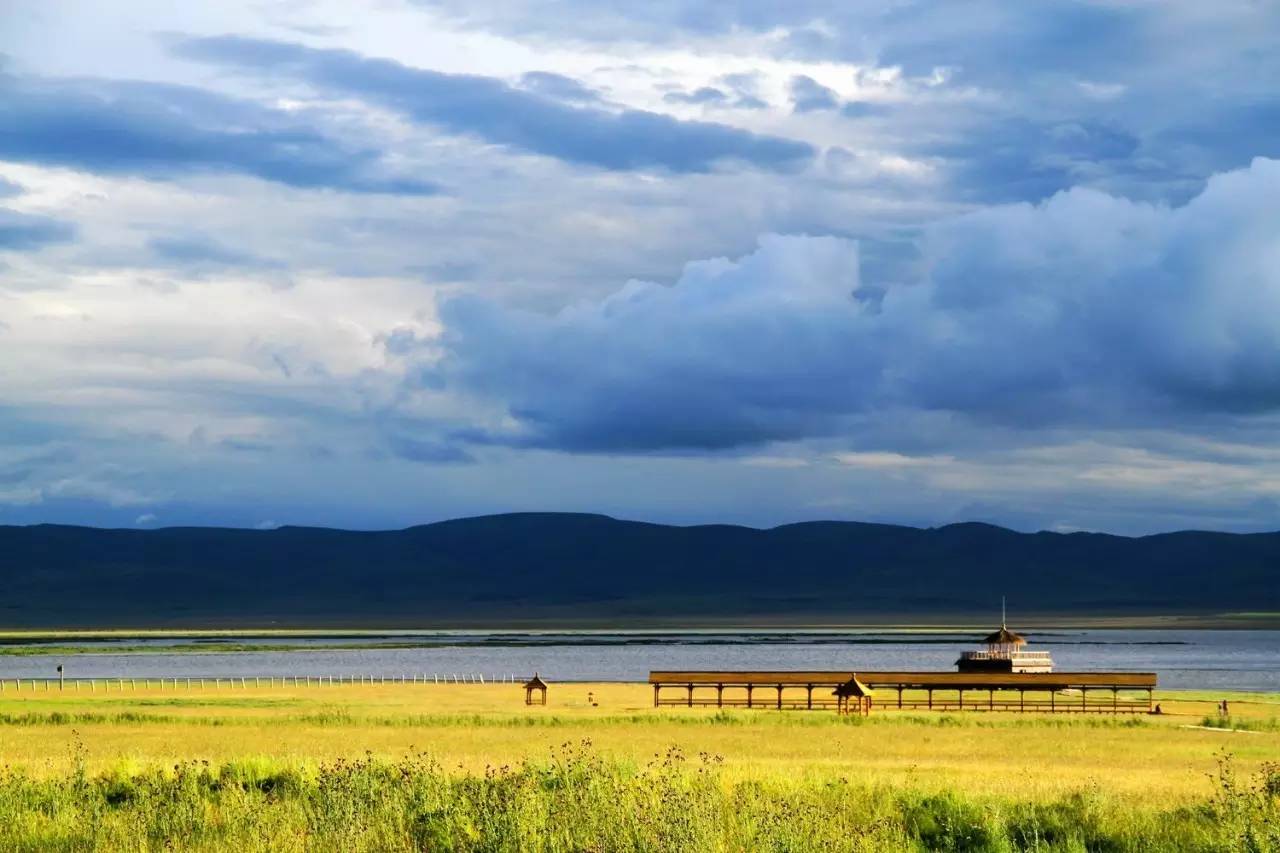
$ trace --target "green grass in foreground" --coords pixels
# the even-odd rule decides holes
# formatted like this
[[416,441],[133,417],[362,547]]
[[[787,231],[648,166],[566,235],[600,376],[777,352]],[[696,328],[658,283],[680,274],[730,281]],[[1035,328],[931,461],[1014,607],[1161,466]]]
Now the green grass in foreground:
[[[71,724],[172,725],[201,726],[365,726],[411,728],[557,728],[566,727],[589,728],[613,725],[647,725],[655,721],[653,715],[637,713],[588,717],[552,715],[530,716],[518,714],[438,714],[358,715],[338,706],[307,713],[273,715],[269,718],[163,714],[130,710],[117,712],[36,710],[14,713],[0,712],[0,726],[62,726]],[[954,714],[901,714],[865,717],[830,713],[753,716],[743,712],[721,711],[713,714],[663,717],[664,724],[687,727],[726,726],[794,729],[867,726],[949,728],[1124,729],[1144,728],[1151,725],[1146,718],[1134,716],[988,717]],[[142,700],[127,704],[131,707],[274,707],[268,700],[214,701]],[[1201,725],[1239,730],[1280,731],[1280,723],[1205,717]]]
[[1273,718],[1261,719],[1255,719],[1234,717],[1206,716],[1201,719],[1200,725],[1209,728],[1237,731],[1268,732],[1280,732],[1280,719]]
[[91,777],[80,760],[68,775],[37,780],[7,768],[0,771],[0,848],[7,850],[426,850],[544,851],[917,850],[996,851],[1029,850],[1280,851],[1280,765],[1265,765],[1253,779],[1238,779],[1228,758],[1221,760],[1213,796],[1187,807],[1135,809],[1093,789],[1041,803],[853,784],[840,780],[784,779],[728,782],[721,777],[718,758],[704,754],[691,761],[674,749],[643,766],[603,759],[586,742],[562,747],[546,760],[490,769],[482,775],[450,773],[422,755],[391,762],[370,758],[309,768],[252,759],[217,766],[195,761],[135,772],[119,769]]

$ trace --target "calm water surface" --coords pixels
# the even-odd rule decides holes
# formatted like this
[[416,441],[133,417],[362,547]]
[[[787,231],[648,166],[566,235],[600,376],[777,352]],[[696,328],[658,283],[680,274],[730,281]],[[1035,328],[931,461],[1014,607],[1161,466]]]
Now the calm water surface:
[[[68,677],[186,677],[406,675],[526,675],[534,671],[557,681],[644,681],[651,669],[953,670],[959,651],[977,646],[978,633],[924,634],[901,631],[878,632],[508,633],[422,632],[335,638],[236,637],[232,642],[297,645],[297,651],[217,652],[218,640],[199,640],[200,653],[162,651],[175,643],[192,644],[190,640],[115,640],[117,644],[156,646],[148,653],[112,653],[0,656],[0,678],[53,676],[58,664],[65,665]],[[1052,651],[1057,670],[1156,671],[1162,687],[1280,692],[1280,630],[1058,630],[1027,634],[1031,648]],[[418,648],[385,648],[389,642],[425,644]],[[323,648],[338,642],[360,648]]]

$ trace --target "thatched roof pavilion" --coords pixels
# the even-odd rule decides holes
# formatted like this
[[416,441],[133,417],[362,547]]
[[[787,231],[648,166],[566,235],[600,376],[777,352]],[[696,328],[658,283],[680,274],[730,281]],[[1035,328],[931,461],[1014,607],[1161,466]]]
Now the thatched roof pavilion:
[[960,672],[992,672],[996,671],[1030,673],[1046,673],[1052,671],[1052,659],[1048,652],[1026,650],[1027,640],[1021,635],[1008,629],[1006,624],[1004,600],[1002,597],[1002,616],[1000,629],[983,638],[984,650],[962,652],[956,663]]
[[872,691],[858,679],[856,673],[850,676],[849,680],[838,686],[833,692],[837,699],[837,712],[843,714],[850,713],[852,707],[856,707],[859,714],[869,715],[872,703]]
[[[532,705],[536,704],[545,705],[546,701],[548,684],[540,678],[539,674],[535,672],[532,678],[524,684],[526,696],[525,705]],[[534,693],[538,694],[536,699]]]
[[872,690],[860,681],[855,674],[850,676],[849,680],[837,687],[832,693],[839,698],[863,698],[873,696]]
[[986,636],[983,641],[987,646],[1022,646],[1026,644],[1026,639],[1021,635],[1008,630],[1006,626],[1002,624],[1001,628],[997,631]]

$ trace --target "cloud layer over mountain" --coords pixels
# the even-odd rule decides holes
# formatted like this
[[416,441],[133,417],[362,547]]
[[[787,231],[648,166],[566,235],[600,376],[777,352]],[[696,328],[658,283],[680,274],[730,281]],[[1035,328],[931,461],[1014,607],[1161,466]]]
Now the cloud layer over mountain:
[[445,358],[432,377],[459,389],[490,394],[508,405],[517,427],[490,439],[574,451],[630,451],[719,449],[849,433],[855,419],[883,412],[946,411],[972,420],[1028,429],[1061,424],[1153,427],[1197,432],[1207,419],[1276,411],[1280,403],[1280,231],[1273,206],[1280,195],[1280,161],[1256,160],[1249,168],[1212,178],[1204,192],[1180,208],[1136,202],[1089,190],[1066,191],[1040,203],[994,207],[933,223],[922,236],[922,279],[888,286],[862,280],[856,241],[831,237],[766,235],[754,252],[740,259],[691,262],[673,286],[635,281],[600,301],[575,303],[553,314],[511,310],[479,297],[458,297],[443,310]]
[[1247,530],[1280,528],[1280,218],[1280,95],[1280,11],[1255,1],[893,3],[520,0],[403,0],[351,10],[334,2],[102,5],[75,0],[52,11],[32,4],[6,15],[0,61],[0,523],[54,520],[127,525],[308,523],[381,527],[508,509],[586,510],[681,523],[719,520],[766,524],[823,516],[931,524],[974,518],[1021,527],[1142,532],[1192,526]]

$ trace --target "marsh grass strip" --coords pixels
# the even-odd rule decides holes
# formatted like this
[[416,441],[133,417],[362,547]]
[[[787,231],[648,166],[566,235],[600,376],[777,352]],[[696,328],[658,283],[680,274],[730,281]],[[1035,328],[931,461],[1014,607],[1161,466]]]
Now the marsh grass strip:
[[273,726],[332,726],[413,728],[592,728],[600,726],[645,726],[664,725],[682,727],[733,726],[796,728],[817,728],[901,725],[935,728],[959,727],[980,728],[1043,728],[1132,729],[1151,725],[1142,717],[1028,718],[1024,717],[996,719],[978,715],[884,715],[877,717],[840,716],[820,713],[775,715],[718,713],[713,715],[613,715],[585,717],[460,714],[431,714],[390,716],[360,715],[337,709],[303,714],[247,715],[225,716],[165,714],[133,711],[103,712],[36,711],[0,714],[0,726],[52,726],[98,724],[108,725]]

